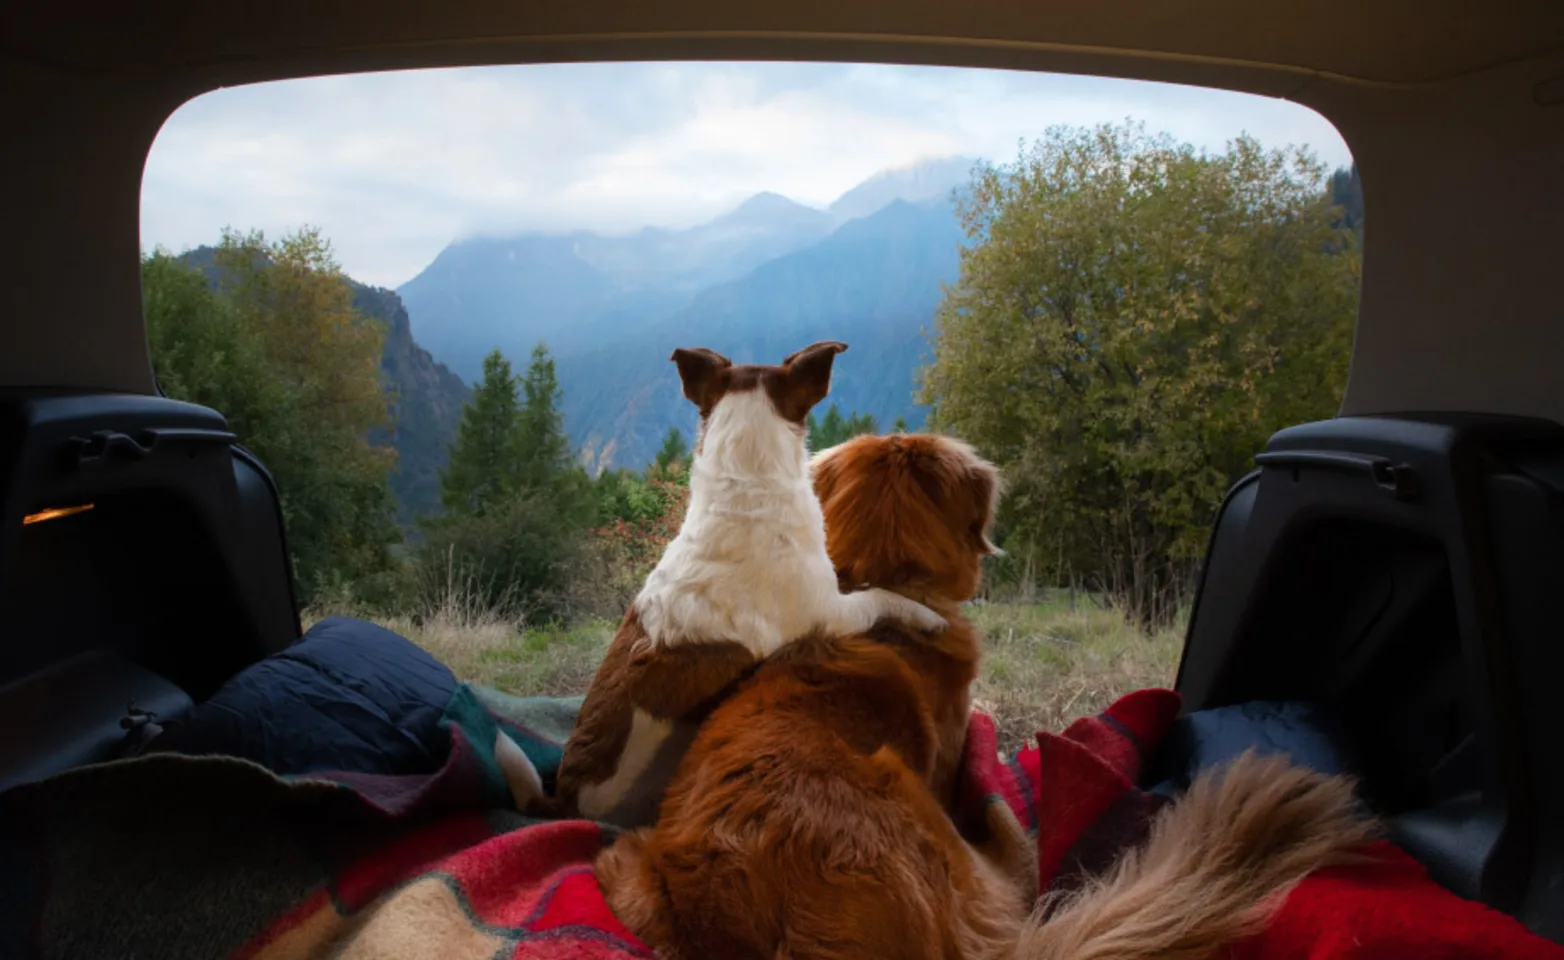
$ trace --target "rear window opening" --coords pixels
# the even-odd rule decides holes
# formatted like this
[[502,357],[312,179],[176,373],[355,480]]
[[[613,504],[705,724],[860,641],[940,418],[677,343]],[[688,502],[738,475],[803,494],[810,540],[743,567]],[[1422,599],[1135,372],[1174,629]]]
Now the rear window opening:
[[327,77],[220,90],[187,103],[164,125],[145,167],[142,204],[143,288],[153,364],[165,394],[216,408],[277,480],[304,619],[348,611],[394,625],[472,679],[523,694],[580,694],[620,614],[683,517],[695,417],[667,360],[674,346],[708,346],[740,362],[773,362],[816,339],[849,343],[808,429],[815,450],[863,432],[934,429],[965,437],[1003,468],[1010,491],[994,531],[1002,546],[976,611],[991,645],[980,697],[1003,713],[1007,748],[1138,687],[1171,683],[1204,525],[1273,429],[1334,414],[1343,391],[1356,311],[1361,192],[1347,145],[1320,115],[1282,100],[1164,84],[1003,71],[829,63],[619,63],[522,66]]

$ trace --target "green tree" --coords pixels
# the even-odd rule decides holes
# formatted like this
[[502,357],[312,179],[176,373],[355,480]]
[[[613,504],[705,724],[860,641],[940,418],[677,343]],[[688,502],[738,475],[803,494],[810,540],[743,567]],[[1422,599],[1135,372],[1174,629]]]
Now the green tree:
[[654,460],[654,465],[659,475],[666,475],[675,464],[682,464],[688,459],[689,447],[683,432],[677,427],[670,427]]
[[442,505],[449,513],[481,516],[491,505],[508,502],[522,486],[523,443],[518,392],[521,386],[508,360],[496,349],[484,358],[482,379],[465,407],[442,479]]
[[910,432],[908,424],[904,416],[898,416],[893,424],[892,433],[906,433]]
[[1129,125],[1052,130],[1011,165],[979,171],[960,210],[971,244],[963,253],[961,275],[937,311],[933,364],[922,372],[922,400],[933,405],[931,422],[976,444],[1006,469],[1009,493],[1003,515],[1012,556],[1023,550],[1047,576],[1094,579],[1144,625],[1166,623],[1175,610],[1179,586],[1204,547],[1208,524],[1227,487],[1248,469],[1267,436],[1283,425],[1331,416],[1344,389],[1357,298],[1359,259],[1355,238],[1332,201],[1322,166],[1299,150],[1268,150],[1244,137],[1216,156]]
[[302,601],[308,603],[325,591],[352,585],[362,594],[380,592],[393,565],[391,547],[400,539],[388,480],[395,453],[370,442],[370,432],[390,422],[378,370],[386,330],[353,310],[352,289],[332,257],[329,243],[315,229],[306,228],[270,244],[262,234],[225,231],[208,276],[160,250],[142,260],[144,308],[153,363],[163,391],[170,396],[208,405],[224,413],[245,445],[264,461],[277,483]]
[[529,617],[549,617],[558,613],[561,582],[587,530],[598,518],[602,500],[614,501],[616,492],[598,487],[571,459],[559,409],[561,393],[552,359],[541,342],[534,350],[526,372],[517,378],[509,361],[496,349],[485,360],[483,378],[467,404],[443,479],[442,501],[447,514],[426,521],[419,560],[427,602],[440,602],[456,584],[467,601]]
[[533,349],[528,367],[521,380],[522,404],[518,414],[517,439],[520,461],[521,483],[535,489],[549,487],[571,469],[569,443],[565,434],[560,406],[562,392],[558,382],[555,364],[544,343],[540,341]]
[[864,434],[874,434],[879,432],[878,422],[872,414],[859,414],[855,413],[846,420],[844,439]]
[[817,421],[812,414],[805,420],[809,446],[813,450],[827,449],[860,434],[877,433],[879,429],[877,421],[872,414],[862,414],[854,413],[847,417],[843,416],[838,406],[834,403],[828,407],[824,416]]

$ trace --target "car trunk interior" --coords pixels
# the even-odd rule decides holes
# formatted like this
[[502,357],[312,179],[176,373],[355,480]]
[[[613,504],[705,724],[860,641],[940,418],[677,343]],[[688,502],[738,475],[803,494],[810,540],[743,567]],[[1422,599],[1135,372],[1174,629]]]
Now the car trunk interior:
[[906,3],[878,0],[748,6],[704,0],[527,5],[488,2],[381,4],[370,17],[348,0],[224,6],[180,1],[149,4],[23,5],[2,14],[0,116],[8,136],[0,167],[0,310],[0,728],[28,733],[0,740],[0,788],[120,754],[140,723],[178,716],[248,664],[285,647],[300,634],[281,511],[270,478],[219,413],[159,397],[148,358],[138,270],[141,171],[154,136],[178,105],[221,86],[327,73],[496,63],[682,59],[792,59],[944,64],[1095,74],[1219,87],[1290,99],[1320,112],[1342,132],[1361,171],[1367,215],[1361,306],[1343,416],[1277,433],[1216,517],[1177,683],[1189,711],[1270,698],[1330,704],[1370,804],[1442,885],[1515,915],[1541,934],[1564,943],[1564,719],[1557,707],[1564,657],[1557,601],[1564,593],[1564,311],[1557,291],[1564,236],[1564,3],[1279,2]]

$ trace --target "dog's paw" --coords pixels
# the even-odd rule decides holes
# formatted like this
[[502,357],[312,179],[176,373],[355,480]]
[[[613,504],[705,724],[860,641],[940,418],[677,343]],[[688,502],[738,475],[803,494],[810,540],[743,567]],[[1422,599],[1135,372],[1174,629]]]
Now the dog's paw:
[[931,633],[943,631],[948,627],[948,622],[942,616],[923,604],[898,595],[893,595],[898,602],[890,612],[890,615],[899,619],[918,630]]

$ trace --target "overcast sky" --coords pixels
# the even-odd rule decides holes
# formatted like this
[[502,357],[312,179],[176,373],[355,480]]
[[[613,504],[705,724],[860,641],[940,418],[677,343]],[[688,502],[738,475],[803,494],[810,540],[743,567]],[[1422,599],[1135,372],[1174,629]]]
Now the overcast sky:
[[686,226],[711,218],[763,189],[822,206],[878,170],[931,156],[967,155],[1004,162],[1050,125],[1137,120],[1213,151],[1244,131],[1271,146],[1306,145],[1328,164],[1347,165],[1350,154],[1334,128],[1311,110],[1283,101],[1172,85],[998,71],[830,64],[600,64],[441,70],[300,80],[215,91],[184,105],[164,126],[148,158],[142,194],[142,244],[179,250],[214,241],[224,225],[276,234],[309,222],[324,229],[346,270],[361,281],[394,287],[416,275],[449,241],[467,235],[541,229],[631,230],[645,225]]

